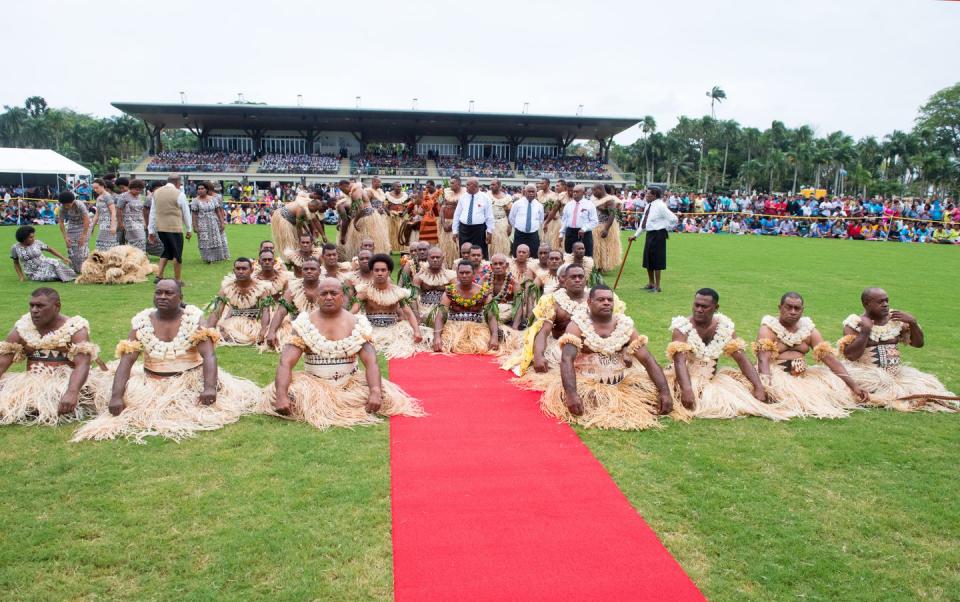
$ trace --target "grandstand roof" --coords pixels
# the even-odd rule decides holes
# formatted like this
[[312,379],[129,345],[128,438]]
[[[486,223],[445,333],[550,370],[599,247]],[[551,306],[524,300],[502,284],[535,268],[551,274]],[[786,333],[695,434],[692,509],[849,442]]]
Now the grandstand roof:
[[90,170],[75,162],[49,149],[0,148],[0,173],[60,175],[91,175]]
[[427,111],[275,106],[252,104],[169,104],[113,102],[112,106],[152,125],[178,129],[183,128],[222,130],[226,129],[297,130],[343,131],[362,132],[369,141],[399,142],[412,135],[449,136],[478,135],[588,139],[607,139],[638,123],[639,119],[606,117]]

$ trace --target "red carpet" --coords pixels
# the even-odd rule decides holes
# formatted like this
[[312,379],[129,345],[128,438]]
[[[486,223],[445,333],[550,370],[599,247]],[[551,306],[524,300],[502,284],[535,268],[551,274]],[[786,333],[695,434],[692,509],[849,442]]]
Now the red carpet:
[[420,355],[408,360],[390,360],[390,379],[424,402],[428,418],[391,418],[392,505],[395,600],[659,600],[680,601],[705,599],[571,428],[545,417],[539,410],[536,393],[520,390],[509,383],[509,374],[481,356]]

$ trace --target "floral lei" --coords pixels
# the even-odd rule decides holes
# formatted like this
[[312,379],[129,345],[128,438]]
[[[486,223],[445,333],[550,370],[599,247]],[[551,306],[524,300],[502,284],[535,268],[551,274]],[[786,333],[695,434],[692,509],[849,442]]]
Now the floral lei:
[[612,333],[605,337],[598,334],[594,327],[587,310],[585,306],[579,308],[572,317],[572,321],[579,327],[583,335],[582,340],[587,347],[596,353],[609,356],[617,354],[628,345],[634,331],[634,324],[631,318],[625,315],[616,315],[617,322]]
[[27,348],[38,350],[52,350],[70,347],[72,336],[77,332],[85,328],[89,329],[88,321],[80,316],[75,316],[68,318],[64,325],[55,330],[43,335],[38,331],[29,314],[25,314],[15,323],[15,328]]
[[[503,285],[498,293],[493,296],[492,302],[499,303],[506,298],[514,294],[515,284],[513,274],[508,272],[505,277]],[[493,275],[491,274],[488,280],[484,281],[490,286],[491,292],[493,287]]]
[[798,322],[796,332],[791,332],[786,329],[776,317],[766,315],[761,319],[761,324],[767,327],[775,333],[780,341],[789,348],[795,347],[805,341],[811,334],[815,328],[814,322],[809,317],[802,317]]
[[306,344],[312,353],[327,358],[344,357],[348,358],[356,355],[362,348],[365,343],[372,341],[373,333],[372,326],[364,315],[357,315],[354,328],[347,337],[337,340],[331,340],[322,335],[310,320],[308,313],[301,313],[292,323],[293,330]]
[[700,358],[717,360],[722,354],[725,346],[732,340],[735,330],[734,322],[723,314],[718,312],[714,315],[717,319],[717,326],[714,336],[709,345],[705,344],[696,329],[686,316],[677,316],[671,321],[670,330],[677,330],[687,336],[687,341],[690,345],[695,355]]
[[586,308],[586,305],[589,293],[588,291],[584,291],[584,297],[582,301],[576,301],[571,298],[565,289],[559,289],[552,294],[555,302],[559,307],[572,316],[578,311]]
[[484,299],[489,292],[489,285],[484,281],[480,286],[478,292],[470,297],[465,297],[460,294],[456,283],[448,285],[446,289],[446,293],[454,304],[464,308],[470,308],[482,305]]
[[[869,335],[870,340],[878,343],[882,341],[899,339],[904,324],[901,321],[891,320],[883,325],[874,324]],[[843,323],[844,326],[848,326],[856,332],[860,332],[861,316],[852,313]]]
[[199,327],[203,313],[197,306],[187,305],[183,310],[178,331],[171,341],[162,341],[156,335],[150,316],[155,310],[151,308],[146,309],[137,314],[131,321],[132,327],[136,331],[135,335],[142,345],[144,353],[155,360],[174,359],[179,355],[184,353],[192,347],[191,337]]

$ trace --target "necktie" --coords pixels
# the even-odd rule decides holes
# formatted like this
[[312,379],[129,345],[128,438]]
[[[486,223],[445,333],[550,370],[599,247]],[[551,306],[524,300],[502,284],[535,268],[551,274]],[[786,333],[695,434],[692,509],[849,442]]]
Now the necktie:
[[468,225],[473,225],[472,221],[473,217],[474,195],[472,193],[470,196],[470,200],[467,218]]
[[577,229],[578,218],[580,201],[575,201],[575,205],[572,219],[571,228]]
[[526,216],[526,232],[529,233],[532,231],[532,202],[528,201]]

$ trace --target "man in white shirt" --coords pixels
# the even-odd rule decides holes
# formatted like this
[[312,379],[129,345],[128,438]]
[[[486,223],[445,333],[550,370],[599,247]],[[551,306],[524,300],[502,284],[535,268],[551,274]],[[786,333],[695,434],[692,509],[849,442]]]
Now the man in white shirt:
[[578,240],[584,243],[587,256],[593,257],[593,231],[599,223],[596,207],[593,202],[584,198],[585,190],[582,185],[576,185],[572,192],[572,199],[564,206],[561,218],[562,228],[560,234],[566,253],[572,253],[572,244]]
[[494,227],[494,218],[490,199],[487,194],[480,191],[478,178],[472,177],[467,180],[466,193],[459,198],[453,217],[453,224],[456,228],[454,239],[458,245],[468,242],[481,248],[484,260],[489,257],[488,245],[491,240]]
[[679,220],[677,216],[670,211],[662,199],[662,191],[658,188],[647,188],[646,195],[648,205],[637,231],[631,236],[630,241],[636,240],[641,230],[646,232],[643,257],[643,267],[647,269],[648,277],[648,285],[643,289],[651,292],[660,293],[661,270],[666,269],[666,243],[669,231],[675,228]]
[[523,195],[514,201],[508,217],[509,227],[513,229],[513,239],[511,245],[511,255],[515,255],[518,245],[527,245],[531,254],[537,254],[540,244],[539,232],[544,221],[544,208],[542,204],[537,198],[537,189],[535,185],[529,184],[524,187]]
[[174,261],[174,270],[176,282],[181,283],[182,254],[183,250],[183,230],[186,229],[186,239],[190,240],[192,231],[192,219],[185,195],[181,189],[181,181],[179,176],[170,176],[167,184],[157,189],[154,193],[148,220],[149,241],[155,245],[158,239],[163,243],[164,250],[158,264],[159,270],[157,281],[162,280],[168,260]]

